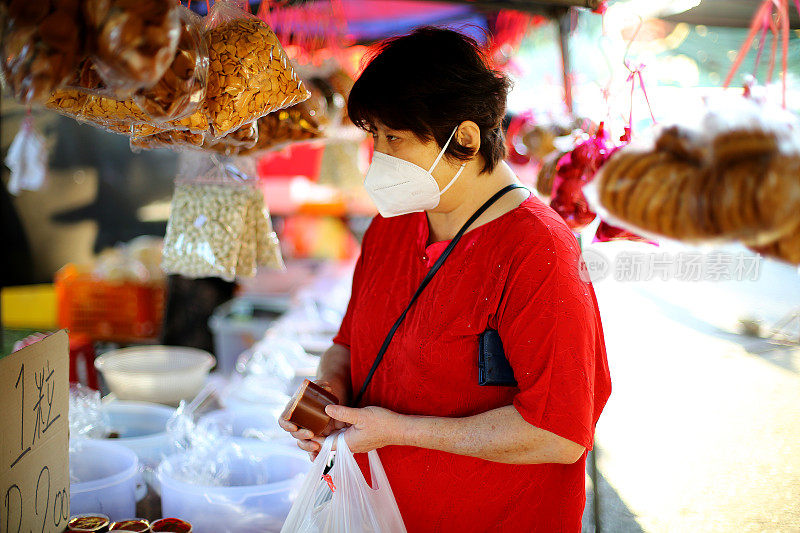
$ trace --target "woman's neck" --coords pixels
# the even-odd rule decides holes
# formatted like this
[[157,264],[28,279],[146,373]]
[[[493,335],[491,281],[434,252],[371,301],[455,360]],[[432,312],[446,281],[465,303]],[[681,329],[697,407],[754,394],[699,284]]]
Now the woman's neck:
[[[490,174],[477,174],[466,180],[457,188],[452,189],[453,194],[458,196],[454,207],[447,211],[427,211],[429,230],[428,244],[435,242],[452,239],[471,216],[494,194],[505,186],[519,182],[512,170],[505,162],[501,162]],[[528,191],[521,189],[509,192],[496,202],[473,223],[469,229],[473,229],[489,222],[518,207],[529,195]]]

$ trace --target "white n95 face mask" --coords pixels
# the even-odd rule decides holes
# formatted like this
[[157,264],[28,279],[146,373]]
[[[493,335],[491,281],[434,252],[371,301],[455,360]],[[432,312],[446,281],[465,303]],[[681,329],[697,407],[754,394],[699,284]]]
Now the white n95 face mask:
[[467,164],[463,163],[452,179],[440,192],[438,184],[431,174],[434,169],[445,153],[450,142],[457,129],[457,126],[453,131],[429,170],[403,159],[380,152],[374,152],[372,161],[365,177],[364,185],[367,192],[383,217],[393,217],[436,208],[439,204],[440,198],[455,182]]

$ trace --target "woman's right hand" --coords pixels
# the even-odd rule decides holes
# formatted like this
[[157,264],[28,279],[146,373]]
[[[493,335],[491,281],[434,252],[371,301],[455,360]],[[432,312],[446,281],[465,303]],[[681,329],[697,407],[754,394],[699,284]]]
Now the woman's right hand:
[[[315,435],[309,430],[301,428],[283,418],[279,418],[279,423],[280,427],[291,434],[297,441],[298,447],[308,452],[312,461],[315,459],[320,450],[325,437],[338,430],[343,428],[347,425],[343,422],[331,419],[328,425],[319,435]],[[331,377],[314,381],[316,383],[336,396],[339,400],[339,405],[347,405],[349,398],[349,393],[344,379],[336,377]]]

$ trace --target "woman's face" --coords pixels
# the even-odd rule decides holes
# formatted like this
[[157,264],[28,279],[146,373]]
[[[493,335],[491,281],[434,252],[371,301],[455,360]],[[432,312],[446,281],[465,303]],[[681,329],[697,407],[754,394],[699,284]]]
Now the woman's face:
[[[411,162],[426,170],[430,169],[442,149],[434,140],[422,141],[413,133],[407,130],[393,130],[381,124],[372,125],[371,132],[374,144],[374,150]],[[442,157],[431,173],[438,184],[441,191],[453,178],[461,165],[461,161],[454,165],[447,157]]]

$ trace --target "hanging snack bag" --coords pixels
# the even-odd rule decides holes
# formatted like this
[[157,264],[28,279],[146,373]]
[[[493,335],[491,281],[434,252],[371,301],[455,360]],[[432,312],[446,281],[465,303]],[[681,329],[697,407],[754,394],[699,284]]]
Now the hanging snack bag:
[[205,96],[208,68],[208,55],[205,41],[202,34],[202,19],[190,10],[181,6],[178,10],[180,21],[180,34],[177,50],[169,67],[154,87],[138,91],[134,98],[139,107],[156,122],[167,122],[181,119],[195,112],[201,105]]
[[120,96],[132,95],[135,90],[153,87],[159,81],[170,66],[174,59],[180,35],[179,4],[173,0],[83,0],[84,13],[91,35],[90,39],[98,72],[109,87],[115,88]]
[[253,236],[248,235],[249,214],[255,183],[229,161],[212,154],[184,154],[172,202],[171,211],[164,242],[162,268],[167,272],[194,278],[205,277],[218,277],[232,282],[237,275],[253,275],[252,271],[239,272],[238,268],[243,241]]
[[205,150],[219,153],[228,156],[239,155],[246,149],[253,147],[257,143],[259,134],[257,123],[253,122],[245,125],[229,133],[225,136],[219,139],[214,139],[207,136],[202,147]]
[[322,131],[319,121],[323,116],[323,112],[309,106],[306,101],[289,108],[271,113],[258,119],[258,141],[256,145],[241,152],[242,155],[250,155],[281,147],[291,143],[314,139],[322,137]]
[[292,67],[276,36],[266,24],[240,7],[241,3],[234,0],[220,0],[215,2],[206,20],[206,35],[210,64],[205,106],[213,136],[219,138],[271,112],[288,107],[308,99],[310,94]]
[[150,149],[167,148],[176,151],[180,151],[190,149],[199,149],[202,147],[204,140],[203,134],[193,133],[189,131],[181,130],[167,130],[147,135],[138,135],[132,131],[130,139],[130,147],[133,152],[137,152]]
[[281,252],[279,239],[273,228],[269,213],[262,194],[258,190],[258,195],[255,199],[254,208],[254,212],[256,227],[256,261],[258,266],[272,269],[283,270],[285,267]]
[[73,0],[12,0],[4,3],[4,17],[2,23],[2,71],[14,97],[23,104],[40,103],[46,101],[53,91],[64,85],[73,74],[83,52],[82,29],[79,3]]

